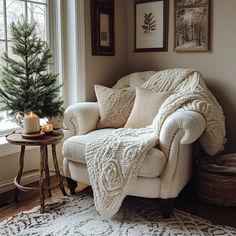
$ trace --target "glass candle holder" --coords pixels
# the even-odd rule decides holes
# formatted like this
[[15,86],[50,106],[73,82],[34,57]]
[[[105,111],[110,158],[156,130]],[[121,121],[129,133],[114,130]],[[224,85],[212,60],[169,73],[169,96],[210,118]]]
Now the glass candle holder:
[[42,131],[46,133],[52,132],[53,130],[53,124],[47,124],[42,126]]

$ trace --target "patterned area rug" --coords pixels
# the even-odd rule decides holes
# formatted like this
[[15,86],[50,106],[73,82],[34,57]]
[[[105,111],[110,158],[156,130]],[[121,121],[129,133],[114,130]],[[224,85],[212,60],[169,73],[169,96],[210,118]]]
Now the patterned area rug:
[[121,236],[122,235],[136,236],[167,235],[192,235],[197,236],[199,235],[236,236],[236,229],[215,225],[202,219],[179,210],[175,209],[173,215],[170,219],[163,219],[160,214],[159,205],[150,199],[136,198],[130,197],[126,198],[119,212],[111,219],[105,219],[100,216],[95,209],[93,199],[92,193],[90,189],[86,189],[74,196],[63,197],[46,204],[45,213],[40,215],[39,207],[35,207],[29,211],[25,211],[7,219],[0,224],[0,236],[10,235],[24,236],[31,235],[50,236],[103,235]]

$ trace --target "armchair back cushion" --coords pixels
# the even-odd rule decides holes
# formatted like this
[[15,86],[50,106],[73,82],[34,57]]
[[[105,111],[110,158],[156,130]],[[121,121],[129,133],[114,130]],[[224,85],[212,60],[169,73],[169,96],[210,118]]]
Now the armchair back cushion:
[[97,125],[98,130],[99,129],[104,128],[119,128],[124,126],[129,116],[133,106],[135,95],[135,91],[119,90],[117,90],[109,88],[103,86],[95,85],[95,93],[97,98],[100,116],[100,119]]
[[157,114],[161,105],[170,94],[171,93],[163,92],[155,92],[136,87],[136,96],[133,108],[132,109],[131,113],[125,125],[125,127],[130,128],[143,128],[149,125],[151,125],[154,118]]

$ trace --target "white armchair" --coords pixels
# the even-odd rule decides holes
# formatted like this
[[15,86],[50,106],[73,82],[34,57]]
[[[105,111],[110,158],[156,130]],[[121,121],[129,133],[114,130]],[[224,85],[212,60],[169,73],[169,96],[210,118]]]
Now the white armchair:
[[[192,154],[193,143],[201,136],[205,128],[205,120],[200,113],[192,111],[184,111],[178,110],[167,118],[162,126],[160,134],[160,145],[150,150],[147,154],[140,170],[138,176],[135,186],[130,190],[129,195],[151,198],[159,198],[161,210],[164,217],[168,217],[173,207],[174,200],[183,188],[188,182],[191,176]],[[111,133],[114,129],[109,128],[95,130],[99,119],[99,111],[97,102],[87,102],[85,103],[77,103],[67,108],[65,112],[65,124],[69,129],[73,131],[74,135],[65,141],[63,145],[63,157],[64,155],[63,166],[64,174],[67,178],[68,187],[73,195],[78,182],[90,185],[85,158],[85,151],[86,143],[95,138],[102,137],[103,135]]]

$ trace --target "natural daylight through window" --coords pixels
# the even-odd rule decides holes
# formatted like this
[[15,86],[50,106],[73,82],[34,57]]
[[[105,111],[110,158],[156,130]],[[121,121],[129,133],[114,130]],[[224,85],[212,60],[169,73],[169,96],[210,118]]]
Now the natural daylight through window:
[[[37,22],[37,33],[39,37],[43,40],[47,40],[47,42],[49,38],[48,15],[48,5],[47,0],[32,0],[34,1],[26,0],[0,0],[0,75],[2,70],[2,66],[4,65],[4,61],[2,59],[3,54],[6,52],[10,57],[14,57],[11,50],[11,44],[12,46],[11,37],[10,26],[12,22],[16,22],[18,20],[22,17],[27,17],[29,21]],[[12,118],[7,115],[7,111],[0,111],[0,136],[7,133],[17,126],[12,122]]]

